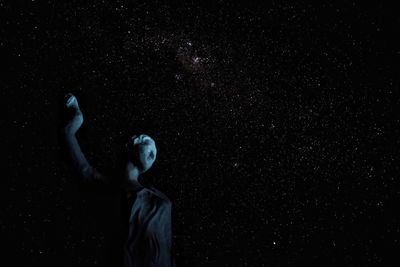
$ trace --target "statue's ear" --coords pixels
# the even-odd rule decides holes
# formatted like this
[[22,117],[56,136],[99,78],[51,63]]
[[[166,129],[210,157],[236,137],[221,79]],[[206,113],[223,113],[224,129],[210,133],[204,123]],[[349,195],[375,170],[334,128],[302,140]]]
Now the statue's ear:
[[131,139],[131,140],[133,144],[134,145],[138,144],[142,142],[142,140],[141,136],[134,135]]

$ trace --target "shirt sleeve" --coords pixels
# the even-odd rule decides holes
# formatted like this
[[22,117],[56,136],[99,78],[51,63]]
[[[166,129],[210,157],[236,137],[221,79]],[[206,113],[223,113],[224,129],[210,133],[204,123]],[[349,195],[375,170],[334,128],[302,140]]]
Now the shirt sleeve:
[[172,254],[172,237],[171,220],[171,216],[172,206],[171,201],[164,199],[162,202],[162,208],[160,212],[160,226],[159,237],[160,251],[159,260],[160,266],[168,266],[168,267],[172,266],[173,259]]

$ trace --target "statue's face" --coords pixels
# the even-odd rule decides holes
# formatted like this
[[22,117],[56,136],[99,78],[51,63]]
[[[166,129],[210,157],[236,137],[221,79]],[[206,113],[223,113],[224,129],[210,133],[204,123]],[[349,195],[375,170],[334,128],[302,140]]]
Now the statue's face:
[[133,151],[132,151],[136,160],[139,162],[142,167],[142,172],[144,172],[151,168],[156,158],[157,152],[156,145],[155,147],[155,142],[150,136],[143,134],[139,136],[133,136],[131,139]]

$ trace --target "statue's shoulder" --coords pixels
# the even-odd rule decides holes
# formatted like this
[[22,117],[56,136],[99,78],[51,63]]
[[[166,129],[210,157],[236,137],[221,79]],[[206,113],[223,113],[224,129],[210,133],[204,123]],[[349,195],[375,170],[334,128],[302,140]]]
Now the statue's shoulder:
[[145,189],[149,191],[148,192],[152,194],[158,198],[159,198],[166,204],[171,205],[171,202],[169,198],[162,192],[155,188],[151,186]]

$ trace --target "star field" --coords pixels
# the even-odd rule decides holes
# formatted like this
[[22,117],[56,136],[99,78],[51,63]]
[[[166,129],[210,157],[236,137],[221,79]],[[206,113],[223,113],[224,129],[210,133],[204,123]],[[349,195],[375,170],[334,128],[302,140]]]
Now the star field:
[[5,109],[2,136],[6,165],[2,189],[3,205],[0,225],[7,248],[6,252],[17,266],[25,262],[30,266],[112,266],[119,250],[113,246],[118,209],[113,192],[100,192],[80,182],[62,147],[59,135],[62,97],[70,91],[77,96],[84,116],[84,125],[77,135],[83,151],[93,165],[110,176],[117,175],[121,150],[126,140],[135,133],[147,133],[156,141],[158,152],[156,164],[142,179],[167,194],[173,205],[173,246],[178,266],[300,266],[304,265],[337,266],[390,266],[397,259],[393,249],[399,245],[400,223],[396,205],[399,200],[399,77],[399,19],[393,7],[379,3],[373,6],[352,1],[336,5],[323,1],[317,5],[283,2],[235,4],[218,1],[211,3],[167,3],[159,0],[152,4],[126,1],[34,1],[23,4],[2,2],[0,6],[2,24],[0,46],[5,53],[3,63],[6,69],[1,80],[1,95]]

